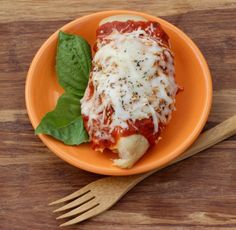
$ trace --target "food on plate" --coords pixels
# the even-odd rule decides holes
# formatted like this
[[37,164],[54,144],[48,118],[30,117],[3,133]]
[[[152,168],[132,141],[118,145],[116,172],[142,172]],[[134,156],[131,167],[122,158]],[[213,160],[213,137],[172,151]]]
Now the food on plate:
[[178,90],[178,87],[175,81],[174,57],[170,48],[168,36],[157,22],[148,21],[144,18],[138,16],[128,15],[117,15],[103,19],[100,24],[97,30],[97,38],[95,46],[95,53],[92,63],[92,68],[86,90],[81,102],[81,112],[88,135],[94,149],[98,151],[102,151],[106,148],[118,153],[119,159],[114,160],[115,165],[122,168],[130,168],[143,156],[146,151],[158,141],[161,131],[169,121],[172,113],[175,109],[175,97]]
[[174,78],[175,73],[174,66],[174,58],[170,48],[168,36],[157,22],[149,21],[142,17],[131,15],[115,15],[102,20],[97,30],[97,39],[94,46],[95,54],[92,60],[91,49],[87,41],[80,36],[59,32],[56,61],[56,70],[58,81],[65,91],[59,98],[55,109],[45,115],[36,129],[35,134],[48,134],[68,145],[78,145],[90,141],[93,148],[97,151],[108,149],[118,153],[119,158],[114,160],[115,165],[122,168],[130,168],[140,159],[149,148],[159,141],[162,130],[171,118],[171,114],[175,109],[175,98],[178,88]]

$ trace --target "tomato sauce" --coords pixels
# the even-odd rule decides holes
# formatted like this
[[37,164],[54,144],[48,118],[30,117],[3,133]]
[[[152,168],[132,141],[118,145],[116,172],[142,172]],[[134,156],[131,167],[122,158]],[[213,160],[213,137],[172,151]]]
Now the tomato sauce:
[[[94,149],[107,148],[114,146],[119,138],[135,134],[140,134],[144,136],[148,141],[150,145],[154,145],[159,136],[161,131],[164,129],[164,125],[160,123],[159,124],[159,131],[156,133],[154,133],[154,126],[152,118],[144,118],[146,119],[137,120],[134,122],[130,120],[127,121],[128,127],[127,129],[124,129],[118,126],[112,131],[111,135],[113,139],[114,140],[103,139],[96,137],[92,132],[91,138],[92,142],[92,146]],[[103,132],[108,134],[110,130],[106,128],[101,129],[99,122],[101,121],[94,121],[94,125],[93,123],[95,129],[98,128]],[[88,131],[87,121],[88,123],[88,117],[83,116],[85,127]],[[104,119],[106,120],[110,120],[113,112],[110,112],[106,118]]]
[[[103,139],[96,137],[92,134],[91,141],[92,139],[92,146],[94,149],[109,148],[115,145],[115,144],[120,137],[123,137],[135,134],[140,134],[144,136],[148,141],[150,145],[154,145],[159,136],[161,131],[164,127],[160,122],[159,125],[159,131],[156,133],[153,132],[153,122],[151,118],[147,118],[149,119],[144,119],[136,121],[133,123],[128,121],[129,125],[129,129],[122,129],[121,127],[117,127],[113,130],[112,134],[113,140]],[[85,124],[86,129],[88,130],[87,123],[88,119],[87,117],[83,117]],[[102,131],[106,133],[107,132],[109,132],[109,130],[103,129]]]
[[160,132],[163,128],[163,126],[160,122],[159,125],[159,131],[156,133],[154,133],[154,126],[152,118],[146,118],[144,119],[136,120],[135,122],[128,120],[127,123],[129,128],[127,129],[123,129],[119,127],[118,127],[114,130],[112,134],[115,136],[119,137],[122,136],[128,136],[134,134],[140,134],[144,136],[148,141],[150,145],[156,144],[155,143],[155,142],[160,134]]
[[[103,39],[110,34],[111,34],[114,29],[115,29],[121,33],[125,33],[134,31],[139,29],[143,30],[153,38],[161,39],[161,40],[165,45],[169,46],[168,42],[169,38],[158,22],[150,21],[137,21],[127,20],[129,21],[121,22],[117,21],[105,23],[98,28],[96,32],[97,39],[103,40],[101,39]],[[97,46],[95,43],[94,48],[95,53],[97,50]]]
[[115,22],[109,22],[102,25],[98,28],[96,34],[98,39],[101,39],[110,34],[111,34],[114,29],[115,29],[121,33],[125,33],[134,31],[139,29],[143,30],[150,35],[150,36],[159,38],[160,39],[165,43],[168,44],[168,36],[161,27],[159,23],[158,22],[150,21],[135,21],[129,20],[125,22],[113,21]]

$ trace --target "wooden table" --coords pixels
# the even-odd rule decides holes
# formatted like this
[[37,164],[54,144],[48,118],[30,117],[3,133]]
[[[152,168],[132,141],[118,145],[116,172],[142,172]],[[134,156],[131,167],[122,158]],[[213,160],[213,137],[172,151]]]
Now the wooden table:
[[[205,129],[213,126],[236,113],[236,1],[230,0],[211,0],[199,1],[191,0],[125,1],[107,0],[35,1],[12,1],[2,0],[0,6],[0,51],[1,55],[0,62],[0,172],[0,230],[20,230],[44,230],[59,229],[59,221],[55,220],[56,215],[52,213],[53,207],[46,206],[49,202],[68,194],[101,177],[100,176],[80,170],[62,161],[49,151],[34,133],[25,109],[24,91],[26,75],[31,61],[37,50],[49,35],[64,24],[80,16],[107,9],[126,9],[142,11],[164,18],[180,28],[192,38],[200,48],[208,62],[212,73],[214,89],[213,107]],[[233,137],[194,157],[155,174],[137,186],[130,192],[115,206],[105,213],[68,229],[102,230],[107,229],[162,229],[236,229],[236,137]]]

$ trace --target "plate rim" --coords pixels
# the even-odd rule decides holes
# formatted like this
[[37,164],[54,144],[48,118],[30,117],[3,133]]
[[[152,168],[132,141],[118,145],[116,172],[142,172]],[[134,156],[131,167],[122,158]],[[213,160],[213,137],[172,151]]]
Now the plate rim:
[[57,38],[58,31],[62,30],[64,31],[78,22],[76,21],[85,20],[94,15],[101,15],[105,13],[114,14],[137,14],[145,17],[151,17],[160,22],[170,27],[177,33],[180,33],[182,38],[187,42],[196,55],[199,60],[199,63],[201,63],[205,78],[206,86],[206,101],[205,105],[204,110],[197,124],[189,136],[176,149],[170,154],[163,157],[157,161],[144,166],[140,166],[134,170],[134,168],[128,169],[121,169],[117,170],[117,167],[111,167],[104,169],[80,160],[76,159],[76,161],[73,159],[75,158],[68,154],[66,156],[61,152],[57,145],[51,143],[50,139],[52,137],[42,134],[38,135],[42,141],[52,152],[65,161],[74,166],[81,169],[98,174],[106,175],[121,176],[132,175],[146,172],[150,171],[167,164],[183,153],[197,138],[204,126],[207,121],[210,111],[212,103],[212,79],[210,71],[206,60],[200,50],[194,42],[181,30],[174,25],[163,19],[146,13],[136,11],[124,10],[109,10],[107,11],[100,11],[96,13],[89,14],[78,18],[64,25],[53,33],[40,47],[36,53],[31,63],[29,70],[27,74],[25,85],[25,95],[26,107],[29,118],[34,129],[36,128],[36,124],[33,118],[35,116],[34,112],[30,109],[32,103],[30,99],[30,93],[31,89],[30,86],[32,81],[33,71],[38,59],[42,54],[48,45],[52,42],[50,41]]

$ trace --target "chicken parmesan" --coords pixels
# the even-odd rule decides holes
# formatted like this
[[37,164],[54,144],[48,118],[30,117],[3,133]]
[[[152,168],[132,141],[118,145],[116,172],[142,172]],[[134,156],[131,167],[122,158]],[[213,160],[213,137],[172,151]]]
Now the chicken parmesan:
[[98,151],[102,151],[106,148],[118,153],[119,158],[114,160],[115,165],[122,168],[129,168],[153,145],[158,142],[161,131],[169,121],[172,113],[175,109],[175,98],[178,88],[175,80],[174,57],[169,45],[168,36],[157,22],[149,21],[141,17],[125,15],[117,15],[102,20],[97,30],[97,39],[94,47],[95,53],[93,59],[89,82],[84,96],[81,101],[81,110],[85,127],[88,133],[93,148]]

